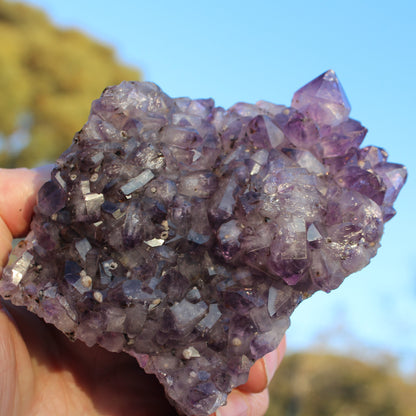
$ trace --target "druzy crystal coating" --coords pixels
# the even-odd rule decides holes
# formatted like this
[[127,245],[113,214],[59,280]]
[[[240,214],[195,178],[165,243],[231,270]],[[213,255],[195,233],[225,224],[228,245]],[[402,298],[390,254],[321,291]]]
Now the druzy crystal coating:
[[276,348],[289,324],[289,317],[296,306],[317,290],[329,291],[339,286],[345,277],[367,265],[378,249],[384,223],[395,214],[392,205],[406,179],[406,168],[387,161],[387,152],[374,146],[359,147],[368,131],[357,121],[349,118],[350,105],[334,71],[327,71],[295,93],[291,108],[262,101],[256,104],[238,103],[228,110],[214,106],[213,99],[170,98],[154,83],[126,82],[107,88],[93,104],[87,124],[75,136],[73,144],[58,160],[49,181],[40,189],[29,236],[15,248],[0,281],[0,294],[18,305],[24,305],[74,339],[80,339],[90,346],[98,344],[111,351],[125,351],[135,357],[146,372],[155,374],[179,412],[189,415],[206,416],[224,404],[231,389],[245,382],[254,361]]

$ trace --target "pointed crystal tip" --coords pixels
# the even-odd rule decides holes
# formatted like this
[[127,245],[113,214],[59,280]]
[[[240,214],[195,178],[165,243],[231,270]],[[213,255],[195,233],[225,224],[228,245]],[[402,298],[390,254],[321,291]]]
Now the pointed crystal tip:
[[334,126],[348,119],[351,108],[342,86],[333,70],[328,70],[298,90],[294,95],[292,101],[292,106],[320,125],[329,125]]

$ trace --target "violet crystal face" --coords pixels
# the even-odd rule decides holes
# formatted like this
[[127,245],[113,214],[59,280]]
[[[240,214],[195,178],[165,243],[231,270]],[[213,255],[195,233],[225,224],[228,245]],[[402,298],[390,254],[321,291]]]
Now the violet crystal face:
[[405,166],[388,162],[385,150],[373,146],[359,147],[368,131],[357,121],[349,118],[350,105],[334,72],[329,70],[295,93],[291,108],[262,101],[255,104],[237,103],[228,110],[214,106],[213,99],[170,98],[154,83],[126,82],[107,88],[93,104],[88,121],[53,169],[50,180],[40,189],[29,236],[14,249],[0,281],[0,295],[18,305],[23,305],[74,339],[80,339],[88,345],[98,344],[111,351],[124,351],[134,356],[146,372],[155,374],[178,411],[187,415],[206,416],[225,403],[231,389],[245,382],[253,362],[277,347],[289,324],[289,318],[295,307],[317,290],[329,291],[339,286],[345,277],[367,265],[378,249],[384,223],[396,213],[392,206],[407,177]]

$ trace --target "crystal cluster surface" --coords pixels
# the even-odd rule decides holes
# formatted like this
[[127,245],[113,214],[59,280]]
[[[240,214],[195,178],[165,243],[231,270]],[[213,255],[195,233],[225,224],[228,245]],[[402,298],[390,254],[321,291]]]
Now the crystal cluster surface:
[[289,324],[289,317],[297,304],[317,290],[329,291],[339,286],[346,276],[363,268],[376,253],[385,223],[396,213],[392,206],[407,176],[403,165],[387,162],[387,152],[374,146],[359,147],[368,131],[357,121],[349,118],[350,105],[334,72],[329,70],[295,93],[291,108],[262,101],[256,104],[238,103],[228,110],[214,106],[213,99],[170,98],[154,83],[126,82],[107,88],[99,99],[93,102],[89,119],[52,171],[51,180],[40,189],[29,236],[16,247],[0,281],[0,294],[18,305],[24,305],[74,339],[80,339],[90,346],[98,344],[111,351],[125,351],[135,357],[146,372],[155,374],[179,411],[188,415],[207,416],[224,403],[230,390],[246,381],[252,362],[276,348]]

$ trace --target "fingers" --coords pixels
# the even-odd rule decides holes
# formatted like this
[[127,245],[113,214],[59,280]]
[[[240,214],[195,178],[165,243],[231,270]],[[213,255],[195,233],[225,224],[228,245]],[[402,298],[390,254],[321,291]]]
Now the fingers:
[[[246,383],[237,388],[241,391],[251,393],[258,393],[262,391],[266,388],[268,384],[268,380],[265,365],[265,358],[260,358],[262,359],[257,360],[254,364],[250,370],[249,377]],[[274,354],[277,352],[275,351],[268,354]]]
[[286,337],[284,337],[280,343],[277,349],[267,354],[262,358],[256,361],[250,371],[247,382],[231,392],[228,397],[227,404],[216,411],[216,416],[259,416],[264,415],[267,410],[269,401],[268,391],[267,387],[270,383],[275,373],[283,358],[286,348]]
[[277,369],[280,365],[282,361],[286,351],[286,336],[285,334],[276,350],[266,354],[263,358],[265,365],[265,369],[269,385]]
[[269,397],[268,390],[266,389],[259,393],[244,393],[237,389],[232,391],[228,397],[227,404],[226,406],[222,407],[216,411],[216,416],[263,416],[267,411],[269,403]]
[[249,375],[249,377],[246,383],[238,387],[239,390],[251,393],[258,393],[264,390],[270,382],[282,360],[286,349],[286,338],[284,337],[279,345],[277,349],[267,354],[261,359],[257,360],[251,369]]
[[[46,166],[38,169],[30,170],[25,168],[15,169],[0,169],[0,218],[2,218],[4,225],[9,229],[11,234],[15,237],[22,236],[27,232],[32,214],[33,208],[36,202],[36,195],[40,187],[49,177],[50,166]],[[10,236],[6,235],[5,239],[8,240]],[[1,233],[4,230],[0,228]]]

